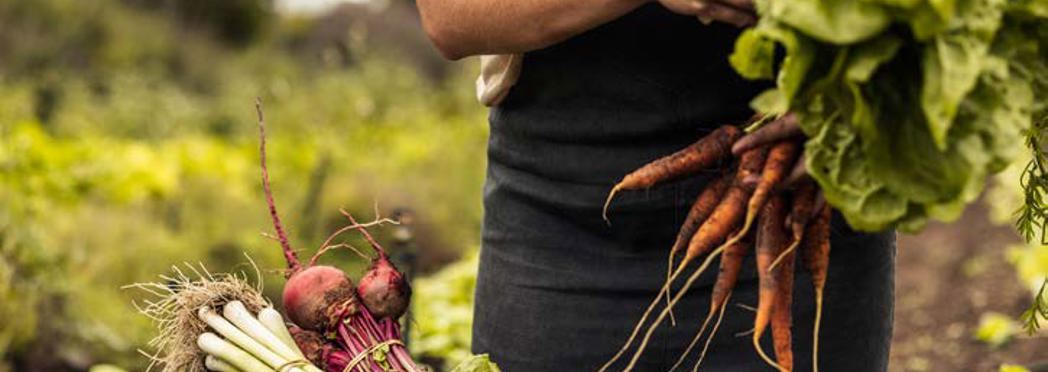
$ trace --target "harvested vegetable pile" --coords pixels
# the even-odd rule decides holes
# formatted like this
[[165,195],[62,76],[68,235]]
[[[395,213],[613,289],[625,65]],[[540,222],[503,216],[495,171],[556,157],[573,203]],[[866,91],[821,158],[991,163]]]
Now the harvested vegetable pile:
[[[672,315],[673,307],[716,257],[723,255],[707,317],[674,369],[691,353],[712,321],[715,333],[745,257],[752,249],[755,253],[760,285],[752,339],[757,353],[770,365],[782,371],[792,371],[791,313],[794,266],[799,265],[810,273],[817,300],[812,364],[818,369],[818,333],[830,248],[830,206],[839,211],[854,229],[868,231],[896,228],[906,231],[918,231],[930,218],[948,221],[957,218],[965,206],[979,196],[987,177],[1020,158],[1026,149],[1033,157],[1023,176],[1027,204],[1018,212],[1017,226],[1029,241],[1040,229],[1043,240],[1048,209],[1041,200],[1048,189],[1048,156],[1044,151],[1048,122],[1048,0],[757,0],[759,24],[741,33],[729,61],[742,76],[752,79],[774,79],[776,85],[751,101],[757,113],[746,136],[735,126],[722,126],[689,147],[641,167],[613,186],[605,206],[606,220],[615,194],[630,190],[641,190],[706,169],[722,172],[697,197],[669,251],[669,272],[665,283],[621,349],[601,370],[610,369],[629,351],[647,326],[624,370],[633,369],[657,326]],[[669,290],[689,264],[704,255],[702,262],[676,295]],[[759,340],[770,325],[775,358],[761,350]],[[650,323],[649,319],[664,296],[667,304]],[[710,345],[711,333],[698,359],[700,365]],[[683,250],[679,264],[673,258]]]
[[[369,223],[359,223],[348,212],[342,211],[349,224],[333,233],[305,266],[291,246],[272,195],[266,162],[265,125],[260,101],[256,105],[260,136],[260,158],[263,190],[275,232],[271,237],[281,245],[287,263],[286,278],[282,299],[289,323],[260,293],[260,289],[247,284],[243,277],[225,274],[211,274],[202,267],[186,266],[197,277],[190,277],[175,266],[175,277],[163,276],[164,282],[135,284],[128,287],[144,290],[160,299],[148,301],[140,310],[155,321],[159,330],[158,335],[150,344],[155,352],[146,354],[151,360],[150,369],[160,365],[164,371],[281,372],[413,372],[430,371],[428,367],[416,364],[402,340],[400,319],[409,308],[411,290],[405,277],[391,262],[387,253],[368,231],[368,227],[398,222],[379,218]],[[315,264],[319,257],[330,250],[347,247],[373,263],[356,286],[345,272],[335,267]],[[335,237],[352,230],[359,231],[373,248],[375,256],[371,257],[347,244],[334,244]],[[484,354],[465,359],[454,372],[499,372],[498,367]]]

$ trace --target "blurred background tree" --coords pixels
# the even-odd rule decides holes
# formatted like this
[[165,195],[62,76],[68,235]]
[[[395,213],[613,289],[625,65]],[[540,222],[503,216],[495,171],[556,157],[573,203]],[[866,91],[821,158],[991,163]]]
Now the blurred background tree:
[[[446,63],[427,45],[411,2],[330,4],[330,8],[306,13],[265,0],[14,0],[0,2],[0,320],[0,371],[83,371],[100,362],[142,371],[147,360],[136,352],[154,332],[149,320],[136,314],[133,303],[141,294],[120,289],[125,284],[154,280],[175,264],[200,261],[212,271],[245,271],[248,254],[259,264],[271,291],[281,285],[279,248],[259,234],[270,229],[259,185],[254,97],[262,97],[269,121],[271,165],[278,202],[291,227],[296,246],[306,255],[343,221],[337,210],[343,206],[363,218],[371,218],[376,203],[383,216],[402,206],[416,213],[415,235],[420,274],[432,273],[478,245],[486,127],[484,111],[471,97],[472,65]],[[346,252],[335,252],[324,259],[356,273],[367,263]],[[416,326],[424,328],[439,315],[415,317]],[[466,287],[460,311],[469,312],[470,287]],[[422,293],[415,300],[423,307],[428,301]],[[449,345],[460,352],[468,344]]]
[[[344,223],[337,209],[343,206],[365,220],[372,217],[376,202],[383,216],[405,207],[415,212],[415,242],[421,279],[416,284],[412,341],[414,351],[438,363],[468,355],[472,291],[475,279],[487,128],[484,109],[473,101],[472,82],[475,65],[442,61],[424,37],[411,0],[0,0],[0,371],[83,371],[104,363],[97,371],[143,370],[147,360],[137,352],[154,333],[153,326],[133,308],[142,294],[120,289],[129,283],[155,280],[176,264],[200,262],[214,272],[244,271],[252,276],[245,253],[259,263],[269,298],[278,298],[283,263],[276,245],[259,234],[270,229],[259,184],[254,98],[263,98],[269,124],[271,167],[277,200],[298,249],[309,255],[328,233]],[[925,233],[900,240],[898,304],[891,370],[990,370],[1005,362],[1031,365],[1048,350],[1044,334],[1022,335],[1014,320],[1029,303],[1034,283],[1048,273],[1045,246],[1021,246],[1008,225],[1017,187],[1005,183],[985,199],[992,208],[975,208],[955,225],[932,225]],[[346,251],[335,251],[323,259],[358,274],[366,263]],[[388,239],[392,229],[378,229]]]

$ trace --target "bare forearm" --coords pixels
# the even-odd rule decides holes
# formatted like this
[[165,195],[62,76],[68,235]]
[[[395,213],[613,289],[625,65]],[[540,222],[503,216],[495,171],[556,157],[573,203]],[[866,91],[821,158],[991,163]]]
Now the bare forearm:
[[644,4],[647,0],[417,0],[424,27],[436,46],[446,58],[456,59],[472,55],[518,53],[539,49],[559,42],[617,18]]

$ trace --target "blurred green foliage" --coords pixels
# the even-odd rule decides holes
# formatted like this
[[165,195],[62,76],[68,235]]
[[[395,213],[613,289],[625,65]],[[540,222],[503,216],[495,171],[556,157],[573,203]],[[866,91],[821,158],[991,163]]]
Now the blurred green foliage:
[[[1015,244],[1008,248],[1006,256],[1008,262],[1014,266],[1019,279],[1026,285],[1030,292],[1031,302],[1030,308],[1019,316],[1027,333],[1032,334],[1038,331],[1043,323],[1048,322],[1044,314],[1048,313],[1048,300],[1044,298],[1045,288],[1048,283],[1048,245],[1040,244],[1036,241]],[[1001,173],[995,176],[995,185],[990,190],[987,199],[994,202],[989,203],[991,220],[999,224],[1009,224],[1013,223],[1023,202],[1023,196],[1022,189],[1019,183],[1025,161],[1019,161],[1009,167]],[[976,337],[994,346],[994,342],[983,339],[982,327]]]
[[987,312],[982,315],[975,333],[975,338],[993,347],[999,347],[1011,340],[1020,332],[1020,327],[1014,317],[994,312]]
[[1031,371],[1023,366],[1008,364],[1004,364],[999,367],[999,372],[1028,372]]
[[[214,29],[190,27],[183,15],[132,1],[16,0],[0,2],[0,320],[0,370],[83,370],[95,363],[109,363],[131,370],[143,370],[145,359],[136,353],[154,333],[153,326],[131,304],[141,295],[119,288],[129,283],[155,280],[173,264],[202,261],[212,272],[247,270],[245,252],[266,272],[267,296],[278,299],[283,264],[277,245],[259,235],[270,228],[259,182],[257,136],[253,104],[256,96],[264,100],[268,126],[270,166],[277,203],[291,230],[294,244],[307,258],[332,229],[344,223],[337,211],[342,206],[367,220],[376,201],[382,211],[409,206],[429,229],[419,247],[456,252],[478,246],[486,130],[483,109],[473,101],[470,85],[472,66],[456,66],[447,81],[429,81],[396,57],[375,50],[359,51],[352,66],[308,62],[288,51],[285,44],[311,21],[261,17],[251,36],[230,47]],[[367,264],[352,254],[336,250],[322,259],[356,274]],[[429,305],[416,311],[420,328],[446,311]]]
[[413,302],[413,311],[420,315],[415,321],[415,331],[412,335],[411,346],[412,352],[420,355],[438,357],[444,359],[444,368],[455,366],[472,358],[470,351],[473,305],[473,295],[476,282],[478,256],[474,253],[428,277],[419,279],[415,282]]
[[[995,176],[995,187],[991,188],[987,200],[994,201],[990,204],[991,219],[1000,224],[1013,224],[1016,213],[1023,201],[1019,184],[1020,176],[1025,161],[1020,161],[1012,165],[1003,172]],[[1043,284],[1048,278],[1048,245],[1033,243],[1016,244],[1009,248],[1007,254],[1007,260],[1015,266],[1019,279],[1028,286],[1032,298],[1040,291]]]

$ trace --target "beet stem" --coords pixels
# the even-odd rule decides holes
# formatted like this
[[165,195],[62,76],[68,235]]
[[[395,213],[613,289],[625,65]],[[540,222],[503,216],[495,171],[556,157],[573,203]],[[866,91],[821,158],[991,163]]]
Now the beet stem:
[[373,237],[368,231],[365,226],[358,223],[355,219],[349,212],[344,210],[340,210],[341,213],[348,218],[355,228],[359,230],[367,241],[371,244],[373,248],[382,258],[387,256],[385,251],[377,241]]
[[264,192],[272,221],[286,260],[288,265],[288,271],[284,276],[289,277],[293,274],[301,270],[301,265],[294,250],[292,248],[277,212],[274,199],[272,194],[266,160],[266,137],[264,116],[262,108],[262,103],[260,98],[256,98],[256,108],[258,120],[260,143],[260,160]]
[[354,358],[360,357],[365,359],[351,369],[352,371],[373,372],[383,372],[383,366],[379,365],[372,355],[363,355],[375,352],[375,348],[384,343],[389,346],[386,361],[389,367],[396,371],[420,372],[400,338],[400,324],[388,318],[377,321],[371,313],[365,307],[361,307],[360,311],[339,322],[336,332],[339,344]]

